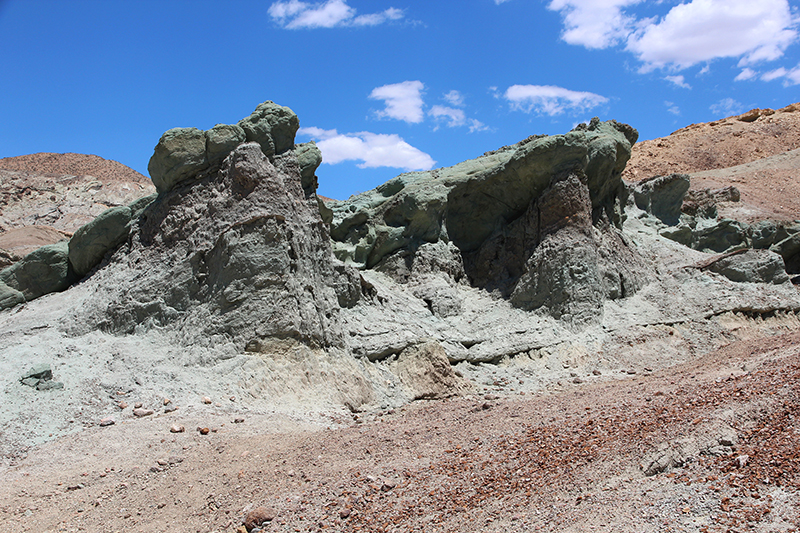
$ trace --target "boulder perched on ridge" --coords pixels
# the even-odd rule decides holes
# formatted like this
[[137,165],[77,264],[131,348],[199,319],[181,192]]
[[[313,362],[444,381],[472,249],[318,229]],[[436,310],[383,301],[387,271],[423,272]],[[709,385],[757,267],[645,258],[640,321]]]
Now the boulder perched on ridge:
[[[235,125],[219,124],[206,131],[195,128],[173,128],[164,133],[157,144],[148,165],[148,171],[158,192],[162,193],[171,190],[178,184],[190,178],[198,178],[204,170],[215,171],[226,157],[238,146],[245,142],[255,142],[259,144],[263,153],[268,157],[283,153],[294,148],[295,135],[299,127],[298,116],[289,108],[268,101],[258,105],[255,111]],[[319,163],[311,171],[312,176]]]

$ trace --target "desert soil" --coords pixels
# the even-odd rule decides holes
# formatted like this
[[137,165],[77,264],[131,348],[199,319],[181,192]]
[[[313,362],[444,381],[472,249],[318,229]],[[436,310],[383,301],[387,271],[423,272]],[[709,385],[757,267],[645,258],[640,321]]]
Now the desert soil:
[[[499,381],[476,394],[442,401],[416,402],[400,409],[363,413],[254,414],[237,408],[237,398],[214,398],[211,403],[85,429],[40,445],[0,468],[0,531],[185,532],[236,532],[252,510],[262,506],[263,531],[466,531],[787,532],[800,529],[800,430],[795,419],[800,405],[800,331],[766,337],[741,335],[721,348],[671,368],[598,375],[577,375],[534,392],[520,393],[511,381]],[[736,174],[732,184],[727,167],[750,164],[800,148],[800,108],[795,105],[775,113],[761,113],[749,123],[735,117],[714,123],[687,127],[668,137],[638,144],[625,178],[633,181],[671,172],[721,171],[707,183],[738,186],[745,201],[784,218],[798,212],[800,194],[795,194],[797,161],[783,175],[768,168]],[[662,472],[644,475],[655,463]],[[120,402],[137,402],[120,393]]]
[[[499,385],[482,394],[436,402],[419,402],[397,410],[305,421],[278,416],[237,414],[211,403],[204,412],[160,414],[108,427],[98,427],[42,445],[16,464],[3,470],[0,491],[0,531],[33,531],[236,531],[249,511],[264,506],[272,520],[264,525],[263,531],[604,531],[627,532],[670,531],[795,531],[800,525],[800,464],[797,459],[800,438],[795,419],[800,404],[800,333],[794,332],[767,339],[737,341],[692,362],[666,370],[614,376],[583,376],[536,394],[518,395]],[[689,457],[687,462],[647,477],[643,469],[662,453],[668,454],[709,438],[722,443],[732,428],[731,446]],[[184,425],[185,433],[170,433],[172,425]],[[209,427],[209,433],[202,436],[197,427]]]

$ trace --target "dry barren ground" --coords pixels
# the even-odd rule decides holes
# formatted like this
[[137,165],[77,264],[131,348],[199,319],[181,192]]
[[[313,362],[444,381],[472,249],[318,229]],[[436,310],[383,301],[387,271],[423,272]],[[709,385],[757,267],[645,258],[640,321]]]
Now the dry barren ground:
[[[206,531],[235,532],[252,509],[265,507],[263,531],[601,531],[630,532],[667,531],[796,531],[800,526],[800,430],[795,419],[800,407],[800,332],[765,339],[735,342],[694,362],[662,371],[635,375],[579,377],[557,389],[533,395],[499,396],[493,394],[414,404],[400,410],[327,419],[327,427],[278,417],[247,417],[238,423],[211,404],[206,412],[161,414],[106,428],[97,427],[41,446],[15,465],[0,471],[0,531],[86,531],[107,532]],[[186,433],[169,433],[174,424],[185,425]],[[196,431],[199,425],[212,428],[206,436]]]

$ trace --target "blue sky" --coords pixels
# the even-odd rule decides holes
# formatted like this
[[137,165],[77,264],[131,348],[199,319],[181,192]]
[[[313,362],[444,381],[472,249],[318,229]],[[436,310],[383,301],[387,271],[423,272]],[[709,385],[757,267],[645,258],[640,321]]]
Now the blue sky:
[[800,100],[800,11],[797,0],[471,0],[439,2],[417,0],[227,1],[181,0],[0,0],[0,55],[2,59],[0,105],[0,158],[38,152],[90,153],[117,160],[147,175],[147,164],[160,135],[169,128],[195,126],[206,130],[218,123],[235,123],[267,99],[293,108],[302,122],[297,141],[317,140],[325,161],[318,171],[321,195],[340,198],[375,187],[403,171],[451,165],[534,134],[559,134],[594,116],[628,122],[639,130],[641,140],[664,136],[690,123],[705,122],[758,107],[778,108]]

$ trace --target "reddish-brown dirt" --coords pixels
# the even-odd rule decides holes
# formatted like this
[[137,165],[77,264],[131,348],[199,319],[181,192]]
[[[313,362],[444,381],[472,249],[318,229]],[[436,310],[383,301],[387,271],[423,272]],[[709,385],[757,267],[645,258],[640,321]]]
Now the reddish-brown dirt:
[[[94,428],[39,447],[16,465],[4,470],[0,496],[0,531],[35,531],[236,531],[251,508],[264,506],[273,517],[263,531],[673,531],[795,531],[800,525],[800,460],[800,433],[794,428],[800,403],[800,332],[767,339],[734,342],[691,363],[650,374],[567,386],[564,391],[522,396],[483,396],[414,404],[402,409],[363,415],[334,429],[312,430],[283,420],[254,417],[235,424],[210,412],[189,417],[174,413],[106,428]],[[734,444],[721,455],[702,454],[648,477],[642,471],[656,448],[719,434],[723,426],[735,432]],[[170,433],[169,426],[178,423],[186,425],[186,433]],[[204,424],[214,429],[205,436],[194,429]]]

